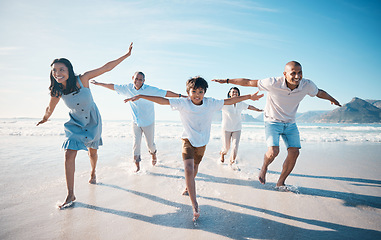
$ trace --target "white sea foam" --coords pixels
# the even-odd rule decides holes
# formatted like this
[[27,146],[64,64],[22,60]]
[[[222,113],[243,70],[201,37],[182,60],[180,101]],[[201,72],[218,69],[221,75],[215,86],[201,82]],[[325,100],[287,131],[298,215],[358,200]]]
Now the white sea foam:
[[[381,124],[298,124],[302,142],[381,142]],[[0,136],[64,136],[64,130],[63,125],[66,120],[58,119],[54,119],[37,127],[38,119],[0,119]],[[106,121],[103,121],[103,138],[132,138],[131,124],[131,120],[121,121]],[[171,121],[157,121],[155,126],[156,138],[171,139],[180,139],[183,129],[181,122]],[[263,123],[244,123],[241,135],[241,140],[252,142],[265,142],[264,127]],[[211,131],[211,140],[221,140],[221,123],[213,123]]]

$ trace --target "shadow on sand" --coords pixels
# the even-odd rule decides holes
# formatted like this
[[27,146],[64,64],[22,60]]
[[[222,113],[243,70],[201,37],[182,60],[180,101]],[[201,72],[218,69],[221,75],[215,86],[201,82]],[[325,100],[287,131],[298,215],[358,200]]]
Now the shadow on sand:
[[[141,192],[120,187],[115,185],[100,183],[99,186],[112,188],[130,193],[159,203],[165,205],[177,208],[175,212],[150,216],[135,213],[96,206],[79,202],[75,202],[74,208],[84,208],[150,223],[157,225],[183,229],[197,229],[203,231],[210,232],[222,236],[234,239],[246,239],[250,238],[259,239],[381,239],[381,232],[377,231],[358,228],[316,220],[302,218],[288,215],[260,208],[232,202],[217,198],[205,197],[199,197],[209,200],[243,208],[247,211],[254,211],[263,216],[263,217],[231,211],[221,208],[209,205],[201,205],[201,212],[202,214],[196,227],[191,220],[191,206],[180,203],[172,202],[157,196]],[[271,216],[286,219],[291,221],[311,225],[325,230],[313,230],[299,227],[271,220],[266,218]]]

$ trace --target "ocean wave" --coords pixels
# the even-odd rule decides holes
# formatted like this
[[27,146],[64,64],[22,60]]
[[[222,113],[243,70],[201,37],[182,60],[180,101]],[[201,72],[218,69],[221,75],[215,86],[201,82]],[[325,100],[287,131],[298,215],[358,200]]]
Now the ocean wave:
[[[299,129],[302,142],[372,142],[377,143],[381,142],[381,125],[368,125],[318,124],[299,124]],[[63,120],[52,120],[39,126],[36,126],[38,119],[2,119],[0,122],[0,136],[10,136],[14,137],[29,136],[34,136],[38,137],[47,136],[57,136],[61,137],[65,135],[63,124],[67,121]],[[132,138],[131,121],[106,121],[103,121],[103,129],[102,138]],[[155,127],[155,138],[160,139],[180,139],[183,129],[181,122],[161,121],[157,121]],[[241,135],[241,140],[252,142],[265,142],[264,129],[263,123],[244,123]],[[221,123],[213,123],[211,130],[211,140],[221,140]]]

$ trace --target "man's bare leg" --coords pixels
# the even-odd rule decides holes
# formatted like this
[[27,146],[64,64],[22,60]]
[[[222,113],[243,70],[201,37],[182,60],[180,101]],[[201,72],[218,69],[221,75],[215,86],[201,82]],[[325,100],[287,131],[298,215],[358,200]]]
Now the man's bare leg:
[[[199,164],[194,164],[194,177],[195,179],[198,172],[198,170]],[[188,190],[186,187],[182,194],[183,195],[188,196],[189,195]]]
[[74,183],[75,163],[75,159],[77,154],[77,150],[73,150],[67,149],[65,152],[65,173],[67,186],[68,194],[66,198],[64,203],[59,206],[59,208],[63,208],[70,205],[72,202],[76,200],[76,198],[74,194]]
[[271,146],[273,147],[268,147],[268,150],[264,156],[264,159],[263,164],[258,177],[260,183],[265,184],[266,182],[266,175],[268,167],[273,161],[279,153],[279,146]]
[[98,158],[97,149],[89,148],[88,150],[88,154],[90,159],[91,167],[91,175],[89,181],[90,184],[96,184],[96,167]]
[[292,171],[296,163],[296,161],[299,155],[299,148],[291,147],[289,148],[288,149],[288,153],[286,158],[283,164],[283,168],[280,176],[278,181],[276,185],[277,187],[284,186],[285,186],[285,181],[286,179]]

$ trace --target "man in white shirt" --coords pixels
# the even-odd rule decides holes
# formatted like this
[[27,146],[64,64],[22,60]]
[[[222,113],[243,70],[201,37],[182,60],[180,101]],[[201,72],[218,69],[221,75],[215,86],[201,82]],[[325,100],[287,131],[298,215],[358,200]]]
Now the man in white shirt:
[[212,118],[215,111],[221,110],[224,105],[229,105],[249,99],[254,101],[260,99],[263,95],[257,95],[258,93],[221,100],[204,97],[204,95],[208,87],[207,81],[200,77],[195,77],[188,80],[186,85],[187,87],[188,99],[182,98],[170,99],[153,96],[138,95],[132,98],[125,99],[125,102],[134,101],[142,98],[163,105],[170,105],[173,110],[178,110],[180,113],[180,117],[183,124],[184,130],[181,138],[183,142],[182,149],[182,155],[183,159],[186,185],[186,190],[182,195],[189,195],[192,203],[193,211],[193,221],[197,220],[200,214],[196,197],[195,178],[197,174],[199,165],[205,152],[206,146],[209,141],[210,135]]
[[291,61],[286,64],[282,77],[270,78],[259,80],[252,80],[244,78],[230,79],[217,79],[211,80],[220,83],[229,83],[244,86],[258,87],[259,90],[268,92],[264,114],[266,138],[268,149],[264,157],[264,162],[258,177],[261,183],[265,185],[266,179],[266,175],[268,167],[279,153],[279,139],[281,135],[287,148],[288,152],[287,156],[284,162],[282,171],[276,186],[280,190],[288,191],[284,182],[293,169],[299,156],[300,142],[299,132],[295,122],[295,117],[299,104],[307,94],[312,97],[316,96],[323,99],[329,100],[331,103],[341,107],[339,102],[322,89],[318,89],[316,85],[310,80],[302,78],[302,68],[301,64],[295,61]]
[[[134,135],[133,149],[134,161],[137,173],[140,169],[141,153],[141,144],[142,134],[144,133],[149,152],[152,156],[152,165],[155,165],[157,161],[156,152],[157,152],[156,145],[154,141],[154,120],[155,122],[154,104],[147,100],[143,99],[133,102],[129,102],[133,120],[132,126]],[[93,80],[91,83],[107,88],[111,90],[115,90],[118,94],[124,95],[130,98],[140,94],[164,97],[181,97],[181,95],[170,91],[164,90],[145,84],[145,73],[137,71],[132,77],[132,83],[120,85],[109,83],[101,83]]]

